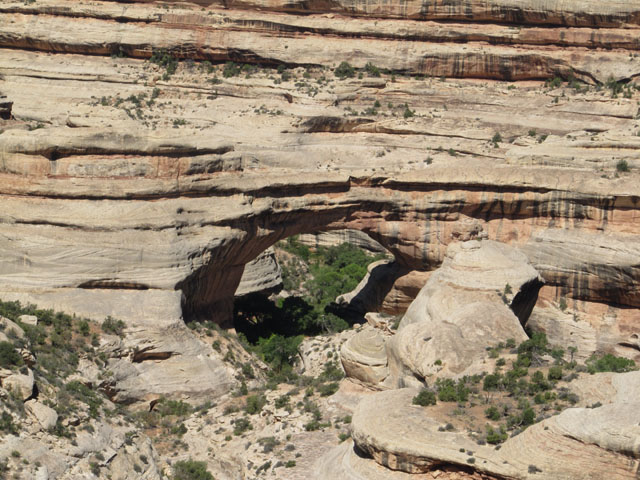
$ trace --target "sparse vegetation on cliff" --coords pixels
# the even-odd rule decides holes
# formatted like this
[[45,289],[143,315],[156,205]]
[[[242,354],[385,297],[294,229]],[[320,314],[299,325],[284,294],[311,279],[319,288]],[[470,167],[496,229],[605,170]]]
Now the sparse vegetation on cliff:
[[[473,436],[480,443],[499,444],[531,425],[578,403],[579,397],[570,391],[569,383],[577,377],[577,372],[627,372],[636,368],[634,361],[609,354],[588,359],[585,365],[578,365],[573,360],[565,362],[563,349],[549,347],[544,333],[533,333],[530,339],[523,342],[516,348],[512,340],[487,349],[493,353],[490,357],[496,359],[496,369],[491,373],[464,377],[456,381],[449,379],[437,379],[430,388],[425,388],[413,398],[413,404],[429,407],[436,404],[436,400],[444,403],[455,402],[450,415],[460,422],[468,422],[467,429],[474,431],[477,422],[483,417],[493,423],[486,425],[484,436]],[[506,370],[507,359],[511,359],[511,368]]]
[[187,460],[177,461],[173,467],[174,474],[173,475],[172,480],[214,480],[213,475],[207,470],[206,463],[202,461],[197,461],[190,459]]

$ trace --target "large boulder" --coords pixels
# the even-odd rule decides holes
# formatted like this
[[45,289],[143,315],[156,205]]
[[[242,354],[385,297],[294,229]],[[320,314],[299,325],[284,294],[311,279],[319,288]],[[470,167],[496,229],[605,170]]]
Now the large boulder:
[[387,364],[386,343],[387,336],[383,335],[380,330],[368,325],[342,345],[340,352],[341,361],[346,374],[349,378],[358,380],[369,385],[376,385],[385,380],[389,373]]
[[2,387],[6,390],[10,391],[19,396],[22,400],[26,400],[33,395],[34,385],[34,378],[33,373],[29,368],[26,374],[18,373],[14,373],[2,379]]
[[53,409],[34,399],[25,402],[25,409],[27,413],[34,417],[44,430],[52,428],[56,425],[58,418],[57,412]]
[[486,370],[486,347],[492,346],[511,338],[518,342],[524,341],[527,337],[522,327],[535,303],[542,279],[523,253],[514,247],[491,241],[471,241],[450,245],[442,266],[432,274],[402,319],[397,334],[389,340],[388,347],[390,375],[388,386],[418,385],[430,376],[459,376],[476,373]]

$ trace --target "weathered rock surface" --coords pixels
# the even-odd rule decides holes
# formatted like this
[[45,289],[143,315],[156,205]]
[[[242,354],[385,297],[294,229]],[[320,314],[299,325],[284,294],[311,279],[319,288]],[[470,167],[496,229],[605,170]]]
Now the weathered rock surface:
[[58,415],[55,410],[33,399],[25,402],[25,410],[36,419],[44,430],[48,430],[54,427],[58,419]]
[[17,395],[21,400],[26,400],[33,395],[34,387],[34,378],[33,373],[29,368],[26,374],[18,373],[13,373],[1,379],[2,388]]
[[581,400],[578,406],[588,407],[598,403],[604,404],[615,403],[628,403],[634,401],[639,390],[640,392],[640,372],[636,371],[622,373],[616,373],[606,372],[598,373],[577,379],[571,386],[573,392],[579,396]]
[[386,253],[385,248],[369,236],[358,230],[336,230],[336,231],[305,234],[300,235],[298,239],[301,243],[305,244],[313,248],[337,246],[344,243],[348,243],[375,254],[382,254]]
[[400,324],[397,332],[387,343],[390,373],[390,385],[418,385],[417,380],[439,376],[460,376],[486,371],[486,348],[510,338],[519,343],[527,338],[522,327],[535,303],[538,290],[542,284],[542,279],[521,251],[509,246],[490,241],[470,241],[450,245],[441,267],[433,273],[407,311]]
[[[640,233],[638,198],[638,92],[606,80],[636,81],[640,71],[638,52],[639,10],[635,0],[550,2],[505,0],[450,2],[239,2],[154,3],[145,1],[80,3],[69,0],[8,1],[0,5],[0,69],[2,94],[0,132],[0,296],[102,320],[108,315],[126,321],[126,336],[103,345],[113,375],[102,384],[115,401],[147,403],[168,394],[194,401],[220,397],[238,384],[217,351],[188,332],[183,320],[204,319],[230,326],[234,295],[273,284],[275,268],[267,256],[246,268],[276,242],[291,235],[349,229],[363,232],[393,255],[394,263],[375,267],[349,302],[362,311],[402,313],[444,260],[449,245],[481,238],[519,246],[546,283],[528,325],[547,332],[551,343],[578,347],[578,359],[603,350],[638,359],[638,240]],[[474,295],[465,290],[474,273],[463,269],[456,282],[444,277],[440,295],[421,299],[444,342],[423,351],[418,341],[436,343],[432,328],[408,338],[419,323],[408,324],[393,341],[413,348],[391,355],[391,375],[387,376],[377,334],[350,344],[352,364],[372,367],[360,376],[366,380],[461,373],[470,366],[460,350],[473,331],[478,358],[488,343],[510,337],[524,339],[519,321],[497,295],[509,284],[517,294],[519,279],[499,274],[500,282],[473,281]],[[147,60],[162,48],[183,61],[173,73]],[[221,66],[190,61],[245,62],[261,68],[226,77]],[[338,81],[331,70],[343,60],[370,71]],[[599,86],[588,91],[539,81],[559,76]],[[108,446],[126,458],[112,477],[132,475],[131,452],[115,443]],[[316,371],[329,356],[310,348],[307,371]],[[231,453],[216,470],[244,474]],[[532,305],[507,296],[522,322]],[[52,479],[66,469],[50,458],[45,463]],[[88,368],[78,374],[93,386],[102,381]],[[87,460],[67,477],[89,474]],[[616,465],[630,465],[628,458],[612,452]],[[445,296],[469,303],[459,308]],[[497,335],[495,323],[510,325]],[[263,66],[287,66],[283,73]],[[436,359],[444,361],[442,372],[434,367]],[[199,444],[202,458],[210,445]],[[149,479],[159,475],[150,465]],[[243,448],[238,440],[228,450]]]
[[347,309],[361,314],[374,311],[380,311],[390,314],[404,313],[425,283],[429,276],[430,272],[415,271],[395,261],[381,260],[369,265],[367,274],[353,291],[341,295],[336,299],[336,303]]
[[[636,399],[629,399],[623,403],[614,403],[595,409],[572,408],[530,427],[522,433],[507,440],[500,450],[477,444],[464,434],[439,430],[441,424],[429,416],[429,409],[410,404],[417,390],[399,389],[380,393],[364,398],[357,407],[353,417],[352,436],[359,450],[365,452],[381,465],[409,473],[424,473],[443,465],[450,465],[500,478],[527,479],[542,475],[546,478],[563,479],[592,479],[607,476],[618,479],[635,478],[640,456],[637,443],[639,411]],[[342,450],[342,463],[352,461],[354,453],[347,454]],[[475,462],[470,466],[468,452],[472,452]],[[321,471],[317,478],[331,478]],[[532,471],[531,464],[539,471]]]
[[126,403],[155,400],[161,396],[184,396],[192,401],[205,399],[219,396],[231,390],[238,383],[233,377],[233,371],[226,366],[217,353],[208,345],[200,341],[186,327],[177,325],[173,328],[165,329],[142,329],[127,335],[124,342],[110,354],[109,367],[113,374],[106,383],[107,388],[114,401]]
[[276,258],[273,248],[269,248],[262,253],[254,260],[246,264],[242,277],[235,293],[236,296],[247,295],[245,294],[261,292],[266,294],[282,288],[282,281],[281,270]]
[[382,334],[380,330],[366,325],[365,328],[360,331],[344,343],[340,351],[340,357],[345,373],[349,378],[358,380],[369,385],[377,385],[384,381],[389,373],[386,349],[386,337]]

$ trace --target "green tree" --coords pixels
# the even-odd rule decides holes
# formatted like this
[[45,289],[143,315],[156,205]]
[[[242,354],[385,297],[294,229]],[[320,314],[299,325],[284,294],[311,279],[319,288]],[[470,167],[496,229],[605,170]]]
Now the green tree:
[[19,354],[15,349],[14,345],[11,342],[3,341],[0,344],[0,367],[6,368],[8,367],[21,365],[23,362],[22,358]]

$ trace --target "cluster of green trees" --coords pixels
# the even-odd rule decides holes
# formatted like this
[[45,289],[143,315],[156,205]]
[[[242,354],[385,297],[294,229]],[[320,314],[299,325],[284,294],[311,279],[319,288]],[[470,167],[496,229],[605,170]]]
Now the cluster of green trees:
[[[290,237],[287,241],[281,242],[280,246],[295,257],[293,261],[283,264],[283,279],[286,289],[305,291],[304,296],[291,296],[274,303],[262,295],[249,295],[237,300],[235,307],[235,326],[242,339],[246,339],[249,348],[254,350],[271,366],[275,373],[280,374],[289,372],[296,355],[298,347],[304,337],[341,331],[349,327],[348,318],[345,312],[340,312],[333,304],[336,297],[354,289],[367,272],[367,265],[380,258],[369,255],[359,248],[346,243],[332,247],[313,250],[298,241],[297,237]],[[303,272],[300,266],[304,263],[305,267]]]

